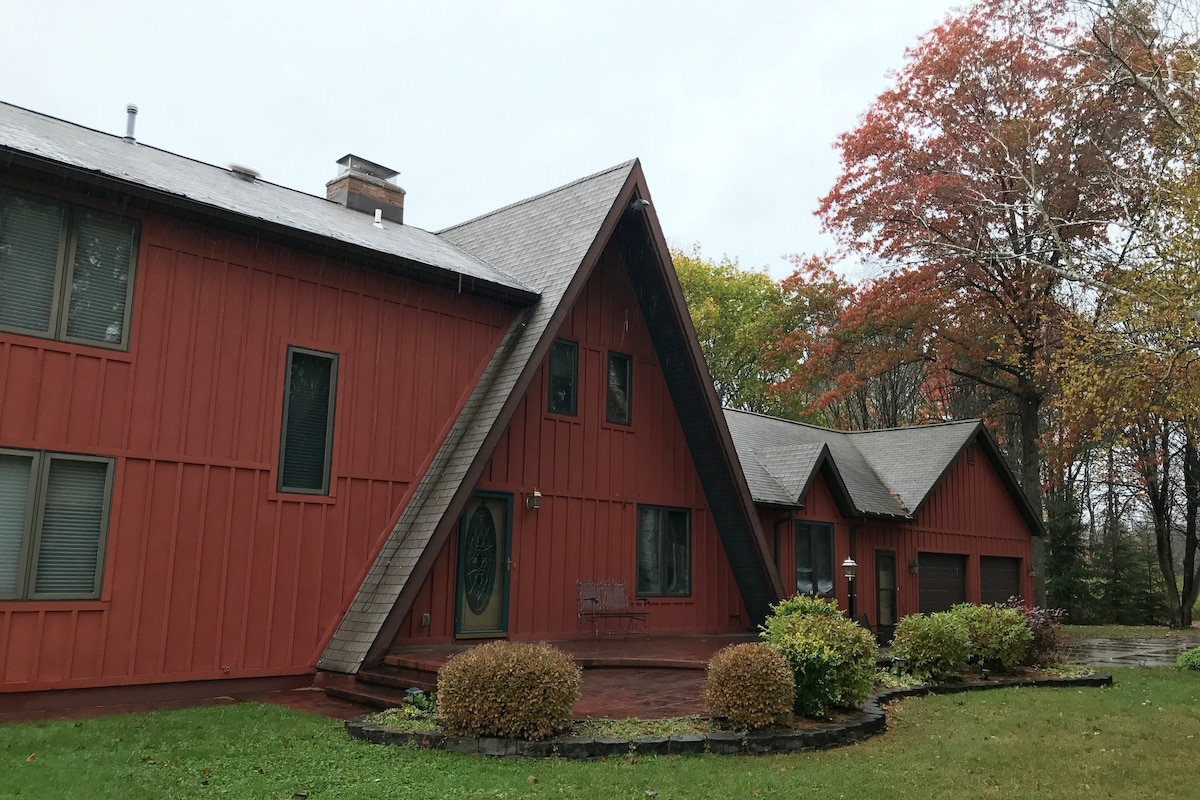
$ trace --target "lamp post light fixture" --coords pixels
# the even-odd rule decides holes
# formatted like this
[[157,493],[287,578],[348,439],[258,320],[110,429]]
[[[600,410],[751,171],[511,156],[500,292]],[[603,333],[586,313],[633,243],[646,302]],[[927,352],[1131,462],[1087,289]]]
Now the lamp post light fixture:
[[856,595],[854,583],[857,571],[857,564],[852,557],[847,557],[842,563],[842,568],[848,583],[849,614],[851,619],[855,619],[856,615]]

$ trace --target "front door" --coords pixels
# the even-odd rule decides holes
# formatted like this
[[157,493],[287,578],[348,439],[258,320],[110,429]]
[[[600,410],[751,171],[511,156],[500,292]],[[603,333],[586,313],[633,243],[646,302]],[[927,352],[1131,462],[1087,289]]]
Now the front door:
[[460,521],[459,534],[455,634],[457,638],[504,637],[507,633],[509,586],[510,531],[512,515],[512,494],[478,492],[471,499]]
[[878,640],[881,644],[889,644],[893,636],[897,618],[896,556],[894,551],[886,550],[875,550],[877,599],[876,632]]

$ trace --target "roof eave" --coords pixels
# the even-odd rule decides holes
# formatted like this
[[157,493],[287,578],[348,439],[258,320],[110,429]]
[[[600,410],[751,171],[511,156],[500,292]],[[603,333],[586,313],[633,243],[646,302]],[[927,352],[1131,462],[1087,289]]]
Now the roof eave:
[[217,207],[207,203],[95,171],[73,166],[1,145],[0,154],[5,160],[0,166],[16,177],[33,179],[52,176],[64,181],[58,185],[65,190],[100,190],[101,196],[110,192],[114,199],[135,198],[147,210],[206,221],[219,219],[232,232],[260,236],[264,234],[273,242],[298,246],[310,252],[337,257],[405,278],[514,305],[527,305],[539,299],[537,292],[472,276],[310,232]]

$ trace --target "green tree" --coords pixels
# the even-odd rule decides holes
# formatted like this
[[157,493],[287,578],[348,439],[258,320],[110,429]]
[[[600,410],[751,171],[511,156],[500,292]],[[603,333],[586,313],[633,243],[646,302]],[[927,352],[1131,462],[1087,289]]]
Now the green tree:
[[742,410],[786,416],[794,414],[795,404],[788,398],[774,395],[769,389],[787,373],[772,356],[771,343],[791,324],[788,303],[779,285],[765,272],[742,270],[735,261],[726,256],[717,261],[705,258],[698,244],[690,252],[672,250],[672,259],[718,395],[723,405]]

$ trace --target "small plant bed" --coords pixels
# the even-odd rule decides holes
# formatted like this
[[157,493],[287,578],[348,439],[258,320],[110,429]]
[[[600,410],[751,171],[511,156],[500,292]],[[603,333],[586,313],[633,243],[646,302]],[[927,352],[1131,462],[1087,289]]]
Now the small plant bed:
[[400,709],[391,709],[346,722],[346,730],[352,737],[369,742],[484,755],[574,759],[596,759],[637,755],[698,754],[745,755],[837,748],[883,733],[886,729],[885,705],[894,700],[915,696],[1029,686],[1072,687],[1111,686],[1111,676],[1080,668],[1053,670],[1021,668],[1011,673],[984,678],[978,674],[951,675],[943,683],[882,687],[857,712],[836,710],[825,719],[794,718],[787,724],[776,724],[751,732],[726,729],[719,720],[696,716],[655,720],[576,720],[567,733],[538,741],[485,737],[446,736],[432,719],[417,719]]

